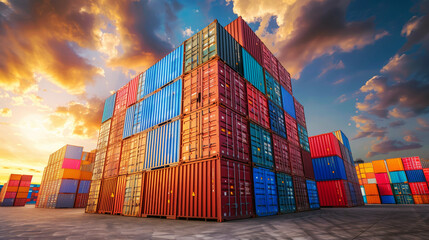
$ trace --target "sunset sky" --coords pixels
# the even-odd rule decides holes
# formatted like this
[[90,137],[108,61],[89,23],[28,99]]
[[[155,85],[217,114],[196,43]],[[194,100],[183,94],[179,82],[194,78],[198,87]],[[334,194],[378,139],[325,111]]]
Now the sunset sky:
[[415,155],[429,159],[429,1],[313,0],[245,0],[195,1],[53,0],[0,0],[0,185],[6,181],[10,173],[33,174],[34,183],[39,183],[50,154],[66,144],[81,145],[88,151],[95,148],[100,124],[104,99],[127,82],[137,73],[145,70],[192,35],[216,19],[224,26],[240,15],[245,19],[293,76],[293,92],[305,109],[309,136],[342,129],[350,139],[354,157],[369,160]]

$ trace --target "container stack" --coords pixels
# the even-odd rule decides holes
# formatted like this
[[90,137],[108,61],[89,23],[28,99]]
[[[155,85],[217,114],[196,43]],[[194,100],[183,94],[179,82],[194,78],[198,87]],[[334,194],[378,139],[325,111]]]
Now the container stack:
[[27,197],[31,183],[32,175],[27,175],[11,174],[7,183],[5,183],[0,193],[0,206],[25,206],[27,201]]
[[319,208],[303,107],[292,95],[290,75],[244,21],[239,18],[224,28],[216,21],[193,36],[153,66],[133,79],[106,100],[97,148],[94,171],[86,212],[148,217],[153,216],[170,218],[228,220],[308,210]]
[[370,204],[379,204],[382,202],[381,201],[377,186],[377,182],[375,176],[373,164],[370,162],[371,163],[367,163],[359,164],[357,167],[359,168],[358,177],[361,188],[363,195],[365,195],[365,203]]
[[332,133],[328,133],[310,137],[309,139],[309,143],[311,151],[311,155],[317,188],[319,192],[320,204],[321,207],[347,207],[360,206],[364,204],[361,191],[359,185],[359,181],[356,173],[353,159],[348,139],[342,131],[336,131]]
[[43,208],[62,208],[85,207],[87,201],[90,182],[92,177],[91,162],[94,158],[95,152],[83,152],[83,147],[70,145],[66,145],[50,155],[48,165],[44,170],[38,198],[36,203],[36,207]]
[[37,198],[38,198],[38,194],[40,189],[40,184],[31,184],[30,187],[27,198],[27,204],[36,204]]

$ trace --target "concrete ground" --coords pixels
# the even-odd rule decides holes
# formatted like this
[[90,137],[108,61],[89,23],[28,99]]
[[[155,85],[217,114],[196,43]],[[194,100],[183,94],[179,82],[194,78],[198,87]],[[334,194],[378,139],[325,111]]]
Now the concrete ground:
[[38,209],[33,206],[0,208],[0,239],[140,239],[257,239],[408,239],[429,239],[429,205],[376,205],[354,208],[327,208],[316,211],[257,218],[220,223],[214,222],[175,220],[170,220],[155,218],[141,218],[94,214],[85,214],[83,209]]

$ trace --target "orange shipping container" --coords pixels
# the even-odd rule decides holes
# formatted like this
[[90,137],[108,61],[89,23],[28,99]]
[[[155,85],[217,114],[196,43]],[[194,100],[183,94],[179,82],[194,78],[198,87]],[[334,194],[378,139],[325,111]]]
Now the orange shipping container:
[[79,180],[80,178],[81,171],[76,169],[60,169],[58,179],[72,179]]
[[100,203],[99,204],[99,208],[98,212],[101,213],[111,213],[113,212],[116,193],[116,186],[118,178],[114,177],[115,178],[105,179],[102,182],[100,195],[99,199]]
[[17,192],[18,191],[18,187],[12,187],[8,186],[7,188],[7,192]]
[[362,179],[362,185],[368,184],[368,180],[365,178],[366,179]]
[[387,166],[389,171],[404,171],[403,163],[402,162],[401,158],[394,158],[392,159],[388,159],[386,160]]
[[429,204],[429,195],[413,195],[414,203],[417,204]]
[[367,200],[367,204],[381,204],[380,197],[378,195],[374,196],[370,196],[368,195],[366,196]]
[[384,160],[375,160],[377,161],[372,161],[374,172],[375,173],[385,173],[387,172],[386,165]]
[[378,188],[377,189],[377,184],[364,184],[364,187],[366,195],[379,195]]
[[[30,188],[31,187],[19,187],[18,190],[18,192],[23,193],[28,193]],[[21,198],[20,196],[19,198]]]
[[21,175],[17,174],[11,174],[10,176],[10,180],[21,180]]
[[81,170],[80,180],[91,180],[92,178],[92,172],[82,171]]
[[373,173],[366,173],[366,177],[367,179],[371,179],[375,178],[375,174]]
[[125,175],[121,176],[118,177],[118,178],[116,190],[115,201],[113,214],[118,214],[118,215],[122,213],[123,206],[124,202],[125,191],[126,183],[127,176]]
[[18,192],[16,196],[16,198],[27,198],[28,194],[28,190],[27,192]]

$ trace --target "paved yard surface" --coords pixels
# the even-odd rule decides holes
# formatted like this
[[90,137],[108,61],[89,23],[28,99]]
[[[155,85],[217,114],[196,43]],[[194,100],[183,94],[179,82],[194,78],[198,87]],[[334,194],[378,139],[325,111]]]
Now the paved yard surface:
[[154,218],[141,218],[92,214],[85,214],[83,209],[37,209],[32,206],[9,208],[0,208],[0,239],[139,239],[293,239],[429,239],[429,205],[397,205],[387,206],[377,205],[364,207],[345,209],[328,208],[316,211],[250,219],[220,223],[214,222],[175,220],[170,220]]

